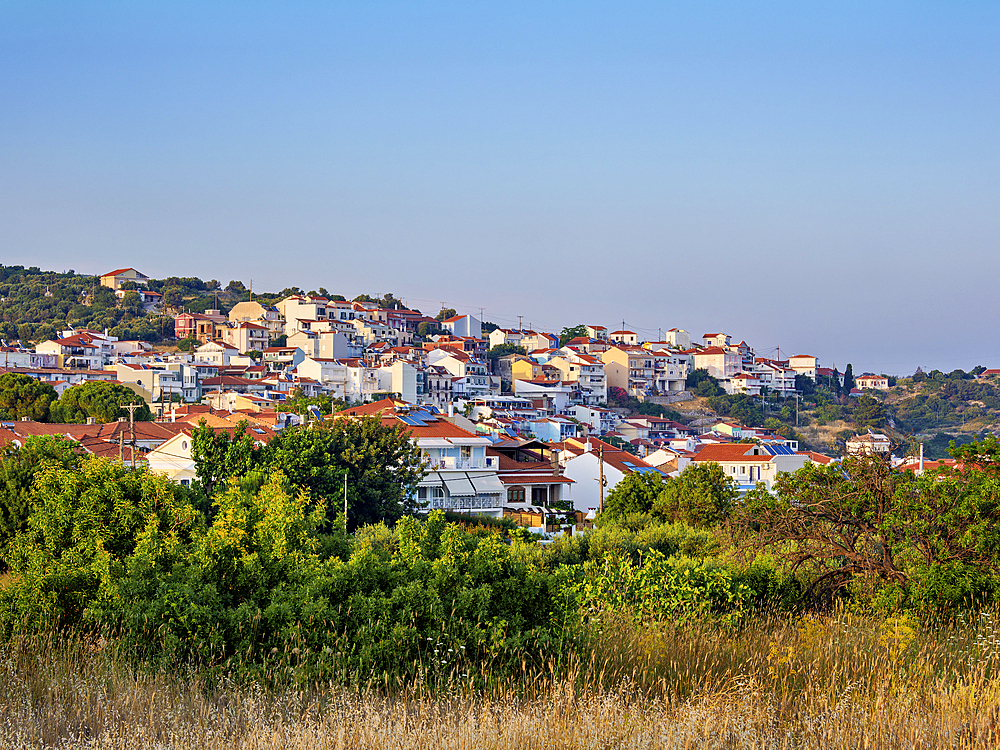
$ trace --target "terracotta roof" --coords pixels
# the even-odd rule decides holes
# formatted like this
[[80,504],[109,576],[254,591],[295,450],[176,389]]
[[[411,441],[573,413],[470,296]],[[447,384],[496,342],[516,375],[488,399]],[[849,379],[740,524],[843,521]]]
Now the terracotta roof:
[[350,408],[337,413],[337,416],[376,416],[381,415],[387,412],[394,413],[397,406],[404,405],[409,405],[407,402],[395,399],[386,398],[381,400]]
[[731,443],[729,444],[714,444],[706,445],[697,452],[693,459],[695,461],[728,462],[770,462],[774,457],[768,454],[764,455],[746,455],[756,447],[752,444],[744,443]]
[[117,269],[108,273],[102,275],[100,278],[105,278],[109,276],[116,276],[130,270],[136,271],[136,273],[140,273],[135,269],[130,267],[126,268]]
[[826,455],[810,451],[803,451],[798,453],[801,455],[807,455],[814,463],[823,464],[833,463],[834,459]]

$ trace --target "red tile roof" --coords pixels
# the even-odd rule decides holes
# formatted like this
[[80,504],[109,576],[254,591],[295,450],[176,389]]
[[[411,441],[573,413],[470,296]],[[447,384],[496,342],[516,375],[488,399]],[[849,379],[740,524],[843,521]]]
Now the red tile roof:
[[121,268],[102,275],[100,278],[105,278],[111,276],[116,276],[130,270],[136,271],[136,273],[140,273],[133,268]]
[[747,455],[756,447],[752,444],[744,443],[733,443],[731,444],[713,444],[702,447],[693,458],[694,461],[729,462],[770,462],[774,457],[770,455]]

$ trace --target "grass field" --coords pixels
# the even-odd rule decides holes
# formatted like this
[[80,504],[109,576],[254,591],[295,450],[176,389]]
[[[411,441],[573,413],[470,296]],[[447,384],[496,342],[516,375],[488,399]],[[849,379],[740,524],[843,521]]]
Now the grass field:
[[976,619],[930,629],[904,617],[881,620],[846,615],[796,618],[760,615],[737,627],[712,623],[635,628],[615,620],[594,631],[581,651],[587,659],[551,665],[547,671],[495,679],[482,674],[459,677],[433,695],[420,686],[346,691],[332,684],[267,689],[224,676],[211,682],[201,675],[134,670],[113,644],[60,637],[18,639],[4,646],[0,658],[0,748],[63,747],[126,748],[739,748],[991,748],[1000,746],[1000,635],[989,612]]

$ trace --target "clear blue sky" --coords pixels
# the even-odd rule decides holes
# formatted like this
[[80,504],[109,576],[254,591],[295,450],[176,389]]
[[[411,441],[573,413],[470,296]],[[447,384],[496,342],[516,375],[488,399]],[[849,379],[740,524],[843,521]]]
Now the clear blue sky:
[[923,367],[1000,366],[999,338],[992,333],[1000,257],[1000,4],[971,2],[603,3],[0,2],[0,262],[93,273],[131,264],[150,275],[253,280],[256,289],[325,288],[346,295],[392,292],[422,310],[435,313],[442,303],[509,326],[517,317],[547,330],[578,323],[626,324],[647,335],[678,325],[696,335],[721,329],[765,352],[812,353],[825,364],[902,374]]

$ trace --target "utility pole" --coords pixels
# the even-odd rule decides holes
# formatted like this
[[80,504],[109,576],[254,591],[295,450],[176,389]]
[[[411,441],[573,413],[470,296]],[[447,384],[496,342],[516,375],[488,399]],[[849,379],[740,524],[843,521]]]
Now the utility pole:
[[136,446],[134,420],[134,413],[136,409],[140,408],[139,404],[132,403],[121,406],[129,411],[131,438],[132,457],[131,461],[133,471],[136,467]]
[[522,317],[524,316],[518,315],[518,331],[520,332],[522,329]]
[[347,531],[348,508],[347,497],[347,473],[345,470],[344,479],[344,528],[345,534]]
[[599,477],[600,497],[599,512],[603,514],[604,506],[605,480],[603,462],[603,443],[598,446],[599,470]]

